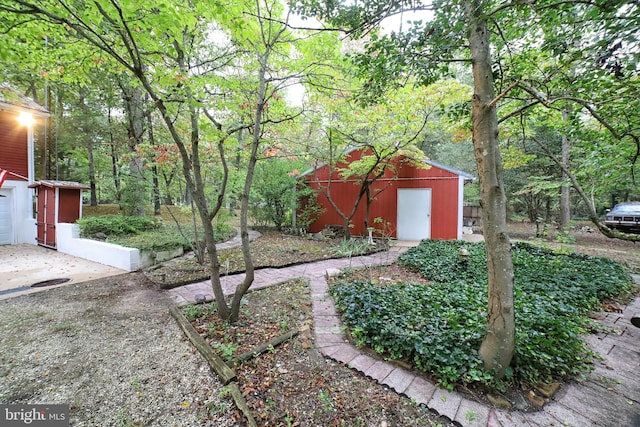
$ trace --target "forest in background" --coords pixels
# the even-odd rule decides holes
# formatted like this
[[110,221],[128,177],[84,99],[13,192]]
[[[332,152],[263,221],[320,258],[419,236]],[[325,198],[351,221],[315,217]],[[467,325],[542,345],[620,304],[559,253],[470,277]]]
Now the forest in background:
[[[446,75],[425,87],[419,79],[407,77],[401,86],[390,87],[375,103],[362,103],[362,92],[370,89],[349,60],[365,49],[364,45],[382,34],[373,32],[359,40],[336,32],[302,29],[306,23],[297,18],[278,47],[279,58],[268,66],[273,86],[265,111],[271,122],[261,130],[257,175],[251,195],[253,204],[290,209],[295,174],[334,158],[355,144],[374,144],[381,152],[396,143],[419,150],[425,157],[477,175],[468,112],[472,84],[470,70],[463,64],[455,64]],[[185,204],[190,203],[179,151],[150,98],[113,58],[84,44],[79,36],[58,25],[49,25],[44,33],[20,25],[4,11],[2,39],[5,81],[48,108],[52,118],[37,127],[37,178],[77,181],[91,185],[86,202],[90,204],[118,203],[125,212],[135,212],[138,204]],[[560,62],[570,53],[559,33],[554,46],[542,43],[521,46],[521,52],[511,52],[512,62],[496,62],[496,73],[506,73],[506,68],[525,67],[525,60],[518,64],[516,55],[537,58],[538,73],[547,97],[561,90],[570,97],[583,97],[590,102],[582,107],[567,100],[531,107],[516,118],[501,123],[500,146],[510,218],[556,224],[559,220],[562,188],[568,188],[572,219],[588,218],[586,202],[575,192],[557,160],[563,158],[600,215],[617,202],[640,199],[636,176],[637,140],[632,135],[638,126],[638,82],[634,47],[621,36],[613,45],[594,44],[592,52],[584,52],[581,65],[577,60]],[[229,173],[224,205],[233,211],[238,205],[246,172],[254,101],[248,88],[258,69],[247,60],[251,48],[234,39],[233,30],[249,39],[252,25],[240,26],[232,20],[251,16],[253,6],[238,6],[228,24],[203,19],[185,42],[192,51],[181,71],[178,58],[162,59],[171,53],[161,40],[139,40],[138,50],[155,52],[153,80],[169,97],[178,131],[188,135],[187,102],[173,89],[185,87],[184,83],[199,84],[201,108],[238,127],[224,141]],[[222,177],[220,156],[215,146],[218,129],[204,121],[198,127],[203,148],[201,160],[206,188],[218,188]],[[500,99],[509,115],[529,101],[514,95]],[[478,190],[467,185],[466,202],[478,205]],[[577,86],[579,73],[592,73],[594,78]],[[271,13],[287,13],[284,8]],[[591,38],[598,37],[596,27]]]

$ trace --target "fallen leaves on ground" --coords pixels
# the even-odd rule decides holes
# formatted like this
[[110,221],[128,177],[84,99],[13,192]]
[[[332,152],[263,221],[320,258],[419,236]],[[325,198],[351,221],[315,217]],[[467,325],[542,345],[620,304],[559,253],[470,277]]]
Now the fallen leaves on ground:
[[213,348],[232,349],[228,361],[290,330],[300,331],[294,338],[244,363],[232,365],[238,377],[238,384],[259,426],[371,426],[453,426],[448,420],[437,416],[427,409],[341,364],[324,358],[315,346],[312,338],[311,297],[307,283],[301,280],[292,280],[279,285],[248,293],[243,300],[241,320],[235,324],[224,323],[215,317],[215,309],[211,307],[191,322]]
[[[275,268],[317,261],[340,256],[335,252],[342,239],[319,239],[306,236],[292,235],[274,231],[265,230],[260,237],[250,243],[253,264],[255,269],[267,267]],[[194,256],[172,261],[150,269],[146,273],[147,277],[164,288],[170,288],[202,280],[209,279],[209,266],[207,261],[203,264],[198,264]],[[245,265],[241,247],[218,250],[221,276],[238,273],[245,271]],[[381,248],[382,243],[377,246],[370,246],[367,253],[378,252]]]

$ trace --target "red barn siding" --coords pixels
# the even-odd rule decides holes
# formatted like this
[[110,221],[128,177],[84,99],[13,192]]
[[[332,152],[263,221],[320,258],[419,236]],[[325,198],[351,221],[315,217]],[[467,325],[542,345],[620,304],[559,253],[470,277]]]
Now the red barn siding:
[[[4,169],[19,175],[26,177],[28,176],[28,140],[27,129],[19,124],[16,115],[9,112],[0,111],[0,168]],[[10,174],[7,179],[20,180],[20,178]]]
[[[397,191],[401,188],[432,188],[431,213],[431,239],[456,239],[458,235],[459,215],[459,184],[460,176],[452,172],[433,166],[427,169],[417,167],[403,159],[394,162],[395,168],[388,168],[384,177],[374,183],[372,193],[379,192],[372,204],[369,218],[371,226],[377,229],[376,235],[396,237],[397,227]],[[318,202],[325,210],[310,227],[310,232],[319,232],[327,225],[334,224],[343,225],[343,220],[329,202],[320,187],[326,191],[329,175],[329,166],[322,166],[305,176],[306,183],[318,191]],[[330,184],[330,195],[342,212],[349,215],[352,210],[358,195],[359,185],[352,181],[343,181],[335,171]],[[351,235],[367,235],[364,225],[366,201],[363,197],[352,221]],[[347,157],[345,163],[356,160],[361,157],[361,150],[356,150]],[[374,223],[375,218],[381,218],[385,225]]]
[[58,223],[75,223],[76,220],[80,218],[80,203],[81,191],[74,189],[64,189],[59,189],[58,212]]

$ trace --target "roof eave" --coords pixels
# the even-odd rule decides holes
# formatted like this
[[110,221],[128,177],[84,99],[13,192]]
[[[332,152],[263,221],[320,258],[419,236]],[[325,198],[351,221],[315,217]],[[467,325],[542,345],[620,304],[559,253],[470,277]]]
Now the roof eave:
[[37,116],[42,117],[50,117],[51,115],[49,112],[43,109],[39,109],[7,103],[5,102],[0,102],[0,110],[10,111],[21,112],[27,111]]

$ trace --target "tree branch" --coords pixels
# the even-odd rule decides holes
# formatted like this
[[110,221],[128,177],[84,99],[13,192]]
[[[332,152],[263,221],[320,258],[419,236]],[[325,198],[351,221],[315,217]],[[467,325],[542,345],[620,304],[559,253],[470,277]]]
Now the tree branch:
[[503,98],[514,88],[518,86],[519,82],[514,82],[505,89],[502,93],[497,96],[488,104],[487,105],[488,108],[491,108],[498,102]]
[[565,174],[571,180],[572,186],[576,191],[589,209],[589,217],[591,221],[598,229],[604,235],[609,238],[613,238],[630,241],[640,241],[640,235],[623,233],[618,231],[609,229],[606,225],[601,222],[597,213],[589,198],[582,188],[574,174],[541,142],[533,136],[531,138],[547,155],[552,161],[558,165]]

